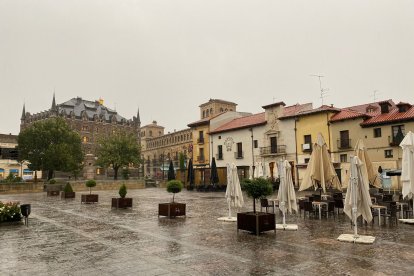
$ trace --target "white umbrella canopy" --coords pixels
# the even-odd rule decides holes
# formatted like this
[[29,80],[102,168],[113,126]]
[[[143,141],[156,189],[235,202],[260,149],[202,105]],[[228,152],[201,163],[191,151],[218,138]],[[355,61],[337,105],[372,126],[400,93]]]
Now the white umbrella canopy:
[[414,135],[410,130],[402,141],[400,145],[403,151],[402,158],[402,163],[401,180],[403,185],[402,190],[403,198],[414,199]]
[[362,216],[367,222],[371,222],[372,218],[371,208],[372,204],[369,192],[369,186],[368,177],[366,173],[366,166],[357,155],[353,157],[351,157],[351,161],[350,176],[349,183],[344,204],[344,211],[350,219],[354,221],[357,217]]
[[279,178],[279,171],[278,167],[277,162],[274,162],[273,171],[273,176],[275,179]]
[[[356,145],[354,150],[355,156],[358,156],[362,163],[366,164],[365,165],[362,172],[367,178],[370,184],[378,188],[382,188],[380,178],[376,172],[374,171],[372,163],[369,157],[367,149],[364,144],[362,139],[359,139]],[[349,181],[349,174],[346,174],[346,175],[343,182],[343,188],[347,188]]]
[[285,216],[286,212],[292,213],[292,210],[297,211],[296,197],[294,189],[293,181],[291,171],[291,166],[287,160],[282,161],[279,171],[280,173],[280,182],[278,194],[278,197],[280,209]]
[[262,162],[256,162],[255,174],[255,178],[261,177],[265,176],[264,175],[263,165]]
[[317,142],[313,146],[313,150],[305,173],[300,186],[300,192],[314,186],[315,190],[320,186],[325,193],[327,188],[332,188],[341,189],[341,185],[337,176],[334,168],[324,139],[321,133],[319,133],[317,138]]
[[239,179],[237,171],[237,167],[233,163],[231,166],[227,163],[227,170],[231,169],[230,170],[230,180],[228,179],[227,187],[225,196],[229,205],[230,209],[230,205],[234,207],[239,208],[243,206],[244,202]]

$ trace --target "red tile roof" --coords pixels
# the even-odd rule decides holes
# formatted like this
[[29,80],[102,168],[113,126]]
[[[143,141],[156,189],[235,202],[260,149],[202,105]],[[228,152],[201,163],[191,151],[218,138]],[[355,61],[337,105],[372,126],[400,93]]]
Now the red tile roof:
[[411,107],[411,108],[404,112],[399,112],[399,108],[392,108],[388,113],[380,114],[371,118],[368,119],[361,123],[361,126],[364,127],[389,123],[406,121],[410,120],[414,120],[414,107]]
[[302,112],[306,110],[311,110],[312,108],[312,103],[300,104],[299,103],[294,105],[285,107],[284,108],[282,117],[286,117],[290,116],[295,115],[300,112]]
[[239,129],[247,128],[260,125],[266,124],[265,115],[264,111],[263,113],[260,113],[235,119],[209,132],[212,134],[224,132]]
[[326,112],[333,112],[337,113],[340,112],[340,109],[332,106],[323,105],[320,107],[315,109],[305,110],[300,111],[296,112],[297,113],[291,112],[294,114],[284,115],[278,118],[281,119],[285,119],[297,116],[302,116],[319,113]]
[[370,117],[368,114],[355,111],[351,109],[343,109],[338,113],[336,114],[331,117],[330,121],[333,122],[351,119],[360,118],[368,118]]

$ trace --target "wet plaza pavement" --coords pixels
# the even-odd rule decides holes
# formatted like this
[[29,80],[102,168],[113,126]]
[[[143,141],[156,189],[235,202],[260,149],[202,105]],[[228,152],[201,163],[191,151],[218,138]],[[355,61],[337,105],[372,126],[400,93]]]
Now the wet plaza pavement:
[[[140,190],[129,190],[127,196],[134,198],[133,209],[121,210],[111,209],[111,198],[118,196],[117,191],[99,191],[99,204],[81,205],[79,192],[74,200],[62,200],[57,197],[46,197],[46,193],[7,195],[0,195],[0,200],[15,200],[33,205],[28,227],[21,225],[0,225],[0,275],[414,275],[414,225],[390,225],[388,221],[380,227],[377,223],[359,227],[359,234],[376,236],[374,245],[363,245],[337,242],[335,238],[344,233],[352,233],[350,221],[342,212],[337,218],[305,219],[297,215],[287,216],[287,222],[298,224],[299,231],[270,231],[257,236],[244,231],[237,232],[235,223],[218,221],[217,217],[227,216],[227,205],[223,193],[205,193],[184,191],[176,195],[176,201],[187,203],[187,216],[173,219],[158,217],[158,203],[169,202],[173,196],[163,189],[153,188]],[[242,211],[252,211],[252,201],[245,197],[245,206]],[[281,223],[281,216],[277,214],[277,223]]]

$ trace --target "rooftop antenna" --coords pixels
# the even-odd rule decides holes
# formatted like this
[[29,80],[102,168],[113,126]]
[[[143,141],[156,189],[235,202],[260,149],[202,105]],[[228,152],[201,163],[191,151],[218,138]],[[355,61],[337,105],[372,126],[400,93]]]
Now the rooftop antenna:
[[324,103],[324,98],[328,97],[327,96],[327,92],[330,90],[327,88],[322,88],[322,85],[321,78],[325,77],[323,75],[319,75],[313,74],[309,76],[316,77],[319,79],[320,89],[320,95],[322,106]]
[[378,93],[378,90],[374,90],[372,95],[371,95],[373,98],[373,102],[375,102],[379,99],[378,98],[377,96],[381,93]]

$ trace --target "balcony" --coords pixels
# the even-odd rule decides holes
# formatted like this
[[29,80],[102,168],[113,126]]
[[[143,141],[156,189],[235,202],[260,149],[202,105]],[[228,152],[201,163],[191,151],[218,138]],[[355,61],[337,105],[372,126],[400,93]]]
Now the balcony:
[[237,159],[243,159],[244,157],[244,152],[234,152],[234,158]]
[[263,155],[272,155],[285,154],[286,152],[286,145],[279,145],[277,146],[261,147],[260,150],[260,154]]
[[307,144],[303,144],[301,145],[303,153],[304,152],[311,152],[312,150],[312,143],[305,143]]
[[204,139],[205,138],[201,137],[197,139],[197,143],[200,144],[204,144]]
[[216,160],[223,160],[223,155],[221,154],[216,154]]
[[200,162],[205,162],[205,157],[203,156],[197,156],[197,162],[202,163]]
[[351,139],[337,139],[337,145],[338,149],[348,149],[352,148],[351,143]]
[[399,146],[404,138],[404,136],[393,136],[395,137],[388,136],[389,145],[392,146]]

